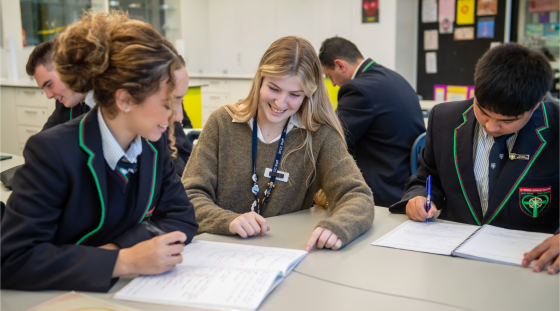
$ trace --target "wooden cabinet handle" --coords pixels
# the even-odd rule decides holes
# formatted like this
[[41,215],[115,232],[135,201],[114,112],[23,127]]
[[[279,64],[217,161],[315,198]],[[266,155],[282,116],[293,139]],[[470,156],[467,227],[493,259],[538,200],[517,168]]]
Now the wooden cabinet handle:
[[25,94],[34,95],[35,93],[35,91],[28,91],[24,90],[23,93]]
[[221,82],[219,81],[210,80],[209,82],[212,84],[218,84]]
[[34,133],[35,134],[39,132],[37,130],[33,130],[27,129],[26,132],[29,133]]
[[29,110],[25,110],[25,113],[32,114],[37,114],[37,111]]
[[220,96],[210,96],[211,99],[220,99]]

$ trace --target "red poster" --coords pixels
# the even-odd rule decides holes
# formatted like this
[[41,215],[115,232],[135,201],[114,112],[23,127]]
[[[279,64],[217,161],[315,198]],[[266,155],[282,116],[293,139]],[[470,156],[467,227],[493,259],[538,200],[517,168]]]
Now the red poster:
[[362,23],[378,23],[379,21],[379,0],[362,0]]
[[541,12],[554,11],[558,11],[560,8],[559,1],[557,0],[532,0],[530,1],[529,2],[529,12]]

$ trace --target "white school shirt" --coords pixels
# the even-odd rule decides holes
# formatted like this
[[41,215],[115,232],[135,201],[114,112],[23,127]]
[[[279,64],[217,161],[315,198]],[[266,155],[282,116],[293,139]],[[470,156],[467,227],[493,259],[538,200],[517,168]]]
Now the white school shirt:
[[95,105],[95,101],[93,97],[94,93],[93,91],[89,91],[84,101],[86,105],[90,107],[90,109],[93,109]]
[[129,163],[137,163],[137,158],[142,152],[142,146],[141,137],[138,135],[132,142],[126,153],[118,143],[108,128],[105,122],[100,109],[98,111],[98,121],[101,134],[102,138],[102,144],[104,157],[107,163],[112,170],[116,170],[115,169],[118,162],[123,156],[127,159]]
[[[305,127],[297,115],[298,114],[293,114],[290,118],[287,128],[287,129],[286,133],[290,132],[293,128],[294,126],[300,128],[305,129]],[[258,138],[261,142],[265,143],[264,137],[257,123],[257,130]],[[246,123],[248,123],[252,131],[253,125],[254,119],[252,118]],[[276,138],[269,142],[270,144],[279,140],[281,136],[281,134],[276,137]],[[231,121],[236,123],[238,122],[234,119]]]
[[[490,151],[494,143],[494,138],[486,133],[486,132],[477,121],[474,132],[473,147],[473,153],[474,173],[481,204],[483,216],[484,216],[488,208],[488,193],[489,189],[488,185],[489,181],[488,172]],[[508,151],[511,152],[518,134],[518,131],[507,140]]]
[[361,66],[367,59],[364,59],[356,68],[352,76],[351,80],[353,80],[357,74],[358,71]]

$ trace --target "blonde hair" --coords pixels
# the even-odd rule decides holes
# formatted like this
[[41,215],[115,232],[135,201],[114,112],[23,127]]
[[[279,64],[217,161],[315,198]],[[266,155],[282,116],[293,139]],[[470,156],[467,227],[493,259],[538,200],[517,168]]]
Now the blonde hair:
[[344,140],[344,133],[338,118],[332,107],[323,78],[322,66],[314,49],[310,42],[302,38],[290,36],[277,39],[267,50],[261,59],[253,81],[250,93],[246,99],[235,104],[226,105],[225,108],[234,120],[238,122],[245,122],[255,117],[259,103],[260,91],[264,77],[282,78],[296,76],[302,85],[305,96],[302,104],[296,113],[306,130],[306,139],[297,147],[287,152],[281,163],[292,153],[302,148],[306,147],[306,155],[311,159],[315,172],[316,160],[313,155],[312,144],[312,133],[318,130],[321,125],[328,125],[335,129]]
[[142,103],[147,97],[159,91],[160,82],[167,79],[169,104],[172,113],[169,119],[169,146],[173,151],[172,156],[177,157],[177,149],[175,145],[174,129],[175,109],[173,103],[174,98],[173,91],[175,87],[174,71],[184,66],[184,61],[169,41],[162,36],[148,23],[130,19],[127,12],[119,11],[95,14],[90,11],[85,13],[79,20],[70,25],[55,37],[53,49],[53,58],[57,72],[63,82],[74,92],[83,93],[93,90],[96,104],[108,113],[109,117],[114,118],[118,112],[115,100],[115,94],[117,90],[124,89],[130,94],[136,104]]

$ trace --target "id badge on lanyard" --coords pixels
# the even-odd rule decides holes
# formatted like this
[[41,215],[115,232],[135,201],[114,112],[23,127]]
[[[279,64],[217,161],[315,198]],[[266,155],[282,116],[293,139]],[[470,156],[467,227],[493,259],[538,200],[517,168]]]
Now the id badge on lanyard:
[[287,129],[288,121],[286,124],[281,135],[276,154],[274,163],[272,167],[272,171],[269,183],[264,197],[260,203],[258,197],[259,189],[257,181],[258,180],[256,172],[256,157],[258,141],[256,115],[255,115],[253,124],[252,143],[252,154],[253,172],[252,179],[253,183],[252,192],[255,196],[255,200],[251,207],[251,211],[254,211],[255,207],[257,208],[257,213],[261,216],[261,203],[263,208],[268,201],[272,191],[275,186],[274,182],[276,181],[277,173],[279,164],[281,160],[282,156]]

